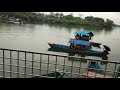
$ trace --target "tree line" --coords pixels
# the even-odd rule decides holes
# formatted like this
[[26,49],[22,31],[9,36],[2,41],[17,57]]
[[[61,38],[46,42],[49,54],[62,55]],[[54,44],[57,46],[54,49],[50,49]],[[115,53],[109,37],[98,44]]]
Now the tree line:
[[9,20],[10,17],[19,18],[20,20],[25,22],[26,23],[43,23],[58,24],[63,24],[78,25],[93,26],[106,27],[110,27],[115,26],[114,22],[112,20],[108,19],[105,20],[102,18],[90,16],[88,16],[84,18],[80,17],[82,16],[76,17],[74,17],[72,13],[68,15],[64,15],[63,13],[56,13],[50,12],[50,14],[41,13],[35,12],[0,12],[0,20],[7,20],[5,21]]

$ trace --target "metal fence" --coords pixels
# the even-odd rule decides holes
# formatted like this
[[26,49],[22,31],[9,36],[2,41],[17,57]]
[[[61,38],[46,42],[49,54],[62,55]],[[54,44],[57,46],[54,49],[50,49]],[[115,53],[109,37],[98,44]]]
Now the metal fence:
[[[62,70],[68,70],[62,78],[116,78],[115,75],[120,73],[117,71],[120,65],[120,62],[114,62],[106,60],[97,60],[81,58],[77,57],[67,56],[58,55],[48,54],[33,52],[17,50],[6,49],[0,48],[0,77],[3,78],[33,78],[37,77],[44,78],[58,78],[56,74],[55,72]],[[107,74],[101,75],[100,76],[97,72],[95,73],[89,72],[90,69],[94,69],[92,68],[88,68],[88,66],[91,61],[94,61],[98,63],[106,73]],[[53,77],[49,77],[48,73],[55,73],[55,75]],[[46,74],[46,76],[43,75]]]

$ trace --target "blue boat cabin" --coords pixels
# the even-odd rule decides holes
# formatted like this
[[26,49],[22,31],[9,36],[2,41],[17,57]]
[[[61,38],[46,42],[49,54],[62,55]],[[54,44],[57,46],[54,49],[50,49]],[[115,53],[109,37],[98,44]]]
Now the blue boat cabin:
[[85,51],[91,48],[91,45],[89,41],[82,40],[70,39],[69,41],[70,45],[70,49],[73,49]]
[[88,41],[92,39],[90,38],[94,36],[94,34],[92,32],[84,30],[77,30],[75,33],[75,39],[79,40],[77,39],[81,40],[85,40]]

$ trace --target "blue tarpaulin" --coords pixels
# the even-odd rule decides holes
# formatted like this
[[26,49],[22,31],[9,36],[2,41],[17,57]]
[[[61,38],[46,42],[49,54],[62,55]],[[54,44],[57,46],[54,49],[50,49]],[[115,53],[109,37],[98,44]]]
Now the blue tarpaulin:
[[78,44],[88,46],[90,46],[90,42],[88,41],[82,40],[70,39],[69,42],[74,44]]
[[91,33],[94,34],[92,32],[84,30],[78,30],[74,33],[80,35],[86,35]]
[[96,72],[100,74],[105,74],[105,71],[95,62],[91,62],[88,67],[88,68],[92,68],[88,71]]

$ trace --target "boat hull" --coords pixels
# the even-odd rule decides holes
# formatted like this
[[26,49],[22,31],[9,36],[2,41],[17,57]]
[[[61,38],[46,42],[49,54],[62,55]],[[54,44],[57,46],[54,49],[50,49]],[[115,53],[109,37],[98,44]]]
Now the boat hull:
[[56,51],[64,52],[69,53],[82,54],[90,55],[95,56],[106,56],[108,54],[103,53],[105,52],[92,50],[81,51],[73,49],[70,49],[69,46],[62,45],[56,44],[52,44],[48,43],[51,48],[52,50],[52,48],[57,50]]

